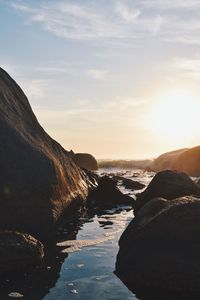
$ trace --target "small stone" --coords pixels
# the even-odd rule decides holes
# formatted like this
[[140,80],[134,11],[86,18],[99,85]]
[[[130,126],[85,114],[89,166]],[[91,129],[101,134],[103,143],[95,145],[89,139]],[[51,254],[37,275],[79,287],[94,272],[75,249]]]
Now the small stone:
[[85,265],[83,264],[77,264],[78,269],[79,268],[81,268]]
[[68,286],[73,286],[75,284],[72,283],[68,283]]
[[23,295],[18,292],[11,292],[11,293],[7,295],[10,297],[16,298],[20,298],[25,297]]
[[75,289],[73,289],[69,291],[73,294],[78,294],[78,291]]

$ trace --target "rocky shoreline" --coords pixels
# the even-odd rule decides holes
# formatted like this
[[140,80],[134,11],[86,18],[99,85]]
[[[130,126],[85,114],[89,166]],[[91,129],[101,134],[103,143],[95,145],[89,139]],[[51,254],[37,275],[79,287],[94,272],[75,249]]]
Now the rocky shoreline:
[[[135,216],[120,238],[115,273],[132,291],[153,289],[167,291],[200,293],[200,261],[199,257],[200,245],[200,193],[199,178],[194,181],[185,173],[172,170],[158,172],[147,187],[143,183],[136,180],[137,174],[132,173],[132,178],[127,178],[125,173],[114,173],[98,175],[90,171],[98,169],[97,163],[93,155],[82,153],[76,153],[66,150],[46,133],[37,120],[24,93],[14,80],[2,69],[0,69],[0,164],[1,168],[0,185],[0,277],[4,277],[13,272],[23,273],[31,269],[38,268],[48,260],[48,247],[56,248],[56,244],[59,226],[64,222],[70,221],[78,214],[87,211],[88,216],[101,215],[106,210],[123,205],[133,207]],[[99,238],[92,241],[86,240],[76,245],[75,240],[78,224],[72,229],[71,243],[62,240],[58,245],[72,246],[77,249],[89,244],[105,241],[109,238]],[[180,165],[183,166],[183,159],[192,153],[197,159],[199,154],[199,147],[194,150],[181,152]],[[135,199],[127,193],[123,193],[119,187],[132,191],[140,191]]]
[[174,171],[163,171],[156,174],[145,191],[138,195],[137,199],[134,206],[135,217],[130,223],[122,235],[119,242],[120,247],[116,263],[116,275],[126,284],[128,288],[137,293],[137,291],[153,291],[188,293],[200,293],[200,261],[199,257],[200,243],[200,188],[186,174]]

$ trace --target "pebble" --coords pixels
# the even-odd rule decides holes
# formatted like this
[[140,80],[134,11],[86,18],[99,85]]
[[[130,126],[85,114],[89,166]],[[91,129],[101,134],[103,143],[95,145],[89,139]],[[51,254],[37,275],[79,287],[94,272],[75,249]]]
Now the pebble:
[[85,265],[83,264],[77,264],[78,269],[79,268],[81,268]]
[[75,289],[73,289],[69,291],[73,294],[78,294],[78,291]]
[[7,295],[10,297],[16,298],[20,298],[25,297],[23,295],[17,292],[11,292],[11,293]]
[[73,286],[75,284],[71,283],[66,284],[69,286]]

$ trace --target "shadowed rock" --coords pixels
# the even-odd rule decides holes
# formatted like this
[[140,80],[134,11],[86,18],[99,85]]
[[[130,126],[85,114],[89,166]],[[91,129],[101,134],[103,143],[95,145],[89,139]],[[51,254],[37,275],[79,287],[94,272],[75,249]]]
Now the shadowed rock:
[[192,176],[196,177],[200,176],[200,146],[197,146],[190,149],[185,148],[165,153],[156,158],[149,166],[149,169],[153,171],[158,172],[164,170],[175,170],[179,171],[184,172],[190,176]]
[[145,186],[145,185],[137,181],[131,180],[132,179],[123,178],[122,181],[122,185],[126,186],[125,187],[125,188],[133,190],[139,190],[144,188]]
[[198,146],[187,150],[179,155],[174,164],[173,168],[181,171],[186,173],[191,176],[197,177],[200,176],[200,146]]
[[30,106],[26,97],[21,89],[16,83],[4,70],[0,68],[0,171],[0,228],[29,232],[36,236],[43,238],[52,235],[53,228],[65,209],[70,213],[70,207],[76,203],[81,203],[86,199],[89,190],[93,185],[84,171],[81,170],[73,161],[70,154],[62,148],[62,146],[52,139],[39,124]]
[[70,155],[71,154],[73,159],[77,165],[81,168],[91,171],[94,171],[98,169],[98,165],[96,160],[91,154],[85,153],[75,153],[72,151],[70,151]]
[[162,154],[155,159],[153,161],[150,166],[150,169],[155,172],[159,172],[165,170],[173,170],[174,168],[174,164],[178,156],[187,150],[189,149],[187,148],[182,148],[184,149],[180,149],[172,151],[165,153]]
[[179,197],[193,195],[200,195],[200,189],[185,173],[169,170],[165,171],[162,171],[156,174],[148,186],[145,191],[137,195],[137,199],[134,204],[134,210],[137,215],[138,210],[149,201],[154,198],[158,197],[162,197],[166,199],[171,200]]
[[111,208],[117,205],[133,205],[134,201],[133,198],[127,195],[122,193],[117,186],[117,181],[107,176],[103,176],[98,179],[98,187],[94,191],[93,190],[89,199],[89,204],[91,208],[96,207],[104,209],[109,208]]
[[27,234],[23,234],[18,232],[6,231],[0,233],[0,275],[7,273],[11,271],[23,271],[28,267],[32,267],[36,266],[41,263],[44,255],[43,249],[43,245],[33,237]]
[[142,207],[135,219],[133,219],[121,237],[119,244],[120,248],[117,258],[116,267],[116,273],[119,277],[129,288],[135,292],[139,289],[152,289],[166,291],[189,292],[200,293],[200,259],[199,255],[200,249],[200,199],[190,196],[181,198],[170,201],[161,198],[152,200],[147,204]]

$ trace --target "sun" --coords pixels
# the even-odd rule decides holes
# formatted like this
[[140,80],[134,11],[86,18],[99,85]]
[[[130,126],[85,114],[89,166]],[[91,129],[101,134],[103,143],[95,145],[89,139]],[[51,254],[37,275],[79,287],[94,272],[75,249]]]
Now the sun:
[[197,135],[200,130],[200,124],[199,120],[200,110],[200,100],[195,94],[190,91],[181,89],[183,90],[176,90],[169,92],[164,93],[156,102],[150,114],[150,126],[154,132],[164,139],[169,140],[173,143],[175,142],[179,143],[180,142],[185,143],[192,138]]

